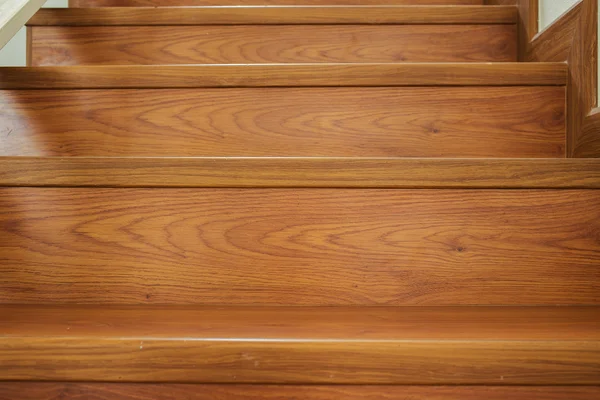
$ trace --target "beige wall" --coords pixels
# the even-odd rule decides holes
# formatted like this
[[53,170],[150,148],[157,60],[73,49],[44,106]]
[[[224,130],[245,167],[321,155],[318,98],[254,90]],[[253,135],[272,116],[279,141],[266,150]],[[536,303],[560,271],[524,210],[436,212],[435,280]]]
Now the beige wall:
[[[26,35],[24,27],[16,35],[4,48],[0,50],[0,66],[24,66],[26,62]],[[67,7],[68,0],[48,0],[44,6],[45,7]]]

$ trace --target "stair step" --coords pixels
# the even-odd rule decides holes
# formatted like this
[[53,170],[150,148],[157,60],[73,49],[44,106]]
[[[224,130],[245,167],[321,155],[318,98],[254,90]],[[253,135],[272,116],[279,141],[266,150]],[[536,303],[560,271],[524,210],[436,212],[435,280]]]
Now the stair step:
[[[0,133],[6,132],[0,152],[1,156],[213,156],[464,157],[559,158],[565,156],[565,86],[525,86],[562,74],[563,65],[489,65],[440,64],[399,67],[381,64],[359,67],[337,64],[318,67],[286,65],[171,68],[112,68],[107,72],[104,67],[67,69],[41,67],[0,73],[8,78],[0,84],[17,90],[0,90]],[[511,81],[510,73],[500,79],[492,74],[510,71],[524,86],[400,87],[394,85],[455,85],[462,75],[474,85]],[[121,83],[130,89],[73,90],[90,85],[117,87]],[[136,83],[144,87],[147,81],[159,87],[164,81],[165,88],[144,90],[131,87]],[[365,76],[385,87],[361,87]],[[287,84],[298,86],[316,84],[324,87],[253,87],[258,85],[275,86]],[[188,81],[193,86],[215,86],[209,89],[184,88]]]
[[364,87],[403,86],[565,86],[567,82],[567,65],[563,63],[372,63],[356,64],[329,63],[325,64],[266,64],[224,65],[157,65],[89,66],[23,67],[0,67],[0,89],[54,89],[195,88],[218,87],[337,87],[341,86]]
[[502,62],[517,61],[517,46],[516,7],[512,6],[385,6],[257,6],[169,8],[90,8],[42,9],[30,22],[30,65],[157,64],[206,64],[296,62]]
[[235,308],[219,307],[184,308],[180,307],[88,306],[0,306],[0,380],[39,380],[219,383],[289,383],[402,384],[587,385],[600,384],[600,328],[598,307],[541,307],[527,308],[505,307],[312,308],[258,307]]
[[[63,168],[60,172],[45,160],[2,159],[2,184],[25,186],[0,188],[0,277],[0,303],[27,304],[44,302],[79,303],[258,305],[551,305],[600,304],[600,190],[599,167],[600,160],[566,160],[553,164],[547,160],[484,161],[380,160],[349,160],[121,159],[99,158],[83,160],[65,158],[51,161]],[[166,186],[182,184],[194,187],[193,176],[200,176],[194,188],[158,188],[78,187],[83,186]],[[541,186],[560,190],[533,189]],[[489,190],[497,187],[515,190]]]
[[19,399],[24,400],[75,400],[86,399],[109,400],[215,400],[279,400],[283,399],[328,400],[336,399],[353,400],[376,400],[399,399],[424,400],[507,400],[597,400],[600,396],[600,386],[418,386],[396,385],[326,385],[228,384],[174,384],[128,383],[50,382],[0,382],[0,399],[7,400]]
[[423,158],[375,158],[295,157],[287,158],[249,157],[65,157],[0,157],[0,186],[62,187],[183,188],[216,188],[220,187],[251,188],[327,188],[464,189],[600,189],[600,159],[445,159]]
[[341,5],[345,6],[350,5],[406,5],[483,5],[485,0],[71,0],[68,7],[143,7],[194,6],[224,6],[228,5],[232,6],[247,5],[290,5],[294,6],[300,3],[303,5]]
[[129,26],[146,25],[224,25],[255,24],[264,25],[307,24],[311,25],[318,24],[516,24],[518,20],[518,9],[514,6],[407,6],[385,5],[347,6],[312,6],[246,6],[196,7],[152,7],[124,8],[116,7],[83,9],[79,8],[43,8],[28,22],[28,26],[112,26],[125,25]]

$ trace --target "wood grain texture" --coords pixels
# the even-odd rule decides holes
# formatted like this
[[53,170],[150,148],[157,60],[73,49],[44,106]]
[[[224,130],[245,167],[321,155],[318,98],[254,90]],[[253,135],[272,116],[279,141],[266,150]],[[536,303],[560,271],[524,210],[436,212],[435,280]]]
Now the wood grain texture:
[[563,63],[413,63],[343,64],[258,64],[236,65],[177,65],[171,66],[159,65],[24,67],[0,67],[0,89],[81,89],[104,88],[188,88],[211,87],[284,87],[323,86],[534,86],[564,86],[567,81],[567,66]]
[[565,91],[563,87],[460,87],[441,88],[274,88],[142,90],[28,90],[0,91],[0,135],[3,141],[0,152],[4,156],[322,156],[395,157],[564,157],[565,128],[564,115]]
[[517,60],[517,44],[516,25],[287,25],[242,25],[238,26],[167,26],[33,27],[33,66],[50,65],[171,64],[195,64],[327,62],[505,62]]
[[384,24],[515,24],[518,19],[517,8],[510,6],[409,6],[385,5],[347,6],[283,6],[255,7],[250,6],[194,7],[125,7],[41,9],[27,22],[28,26],[100,26],[109,25],[113,26],[150,25],[228,25],[257,24]]
[[303,5],[380,5],[384,4],[391,5],[482,5],[484,0],[388,0],[384,1],[380,0],[280,0],[69,0],[69,7],[144,7],[195,6],[213,6],[236,5],[297,5],[300,3]]
[[108,338],[169,339],[184,337],[190,340],[272,340],[289,341],[298,340],[373,341],[396,340],[444,340],[555,341],[562,340],[585,341],[600,341],[600,308],[591,306],[526,307],[321,307],[248,307],[148,306],[66,305],[4,305],[0,306],[0,332],[3,337],[30,338],[46,337],[61,338],[66,336],[90,339]]
[[383,385],[373,386],[345,385],[295,385],[193,384],[145,384],[123,383],[29,382],[0,382],[0,400],[13,400],[17,398],[22,400],[133,400],[264,400],[298,399],[311,400],[330,400],[334,399],[357,400],[492,400],[597,400],[600,396],[600,386],[544,386],[540,387],[510,386],[499,387],[487,386],[395,386]]
[[599,304],[600,300],[600,190],[446,190],[270,189],[158,189],[4,188],[0,189],[0,301],[4,303],[68,303],[282,305],[512,305]]
[[534,37],[531,42],[528,42],[524,61],[533,62],[552,62],[567,61],[573,45],[573,41],[576,29],[579,22],[582,3],[577,3],[551,25]]
[[590,114],[584,118],[581,132],[578,136],[578,141],[580,148],[586,149],[584,155],[587,155],[591,157],[600,157],[600,108],[594,108]]
[[529,44],[534,37],[538,33],[539,25],[539,0],[517,0],[518,19],[519,51],[519,61],[526,61],[528,52]]
[[70,380],[109,381],[293,383],[314,383],[497,384],[597,384],[600,379],[600,335],[599,310],[595,307],[573,308],[521,309],[497,307],[439,308],[291,308],[199,309],[74,307],[8,307],[1,308],[0,361],[5,368],[0,374],[2,379]]
[[600,189],[600,159],[475,159],[363,158],[186,158],[68,157],[60,158],[0,157],[0,186],[61,187],[175,187],[298,188],[465,188],[570,188]]
[[590,132],[585,122],[590,113],[598,104],[597,100],[598,46],[598,2],[594,0],[582,0],[580,17],[573,42],[572,50],[569,56],[569,78],[567,104],[568,117],[567,122],[567,155],[574,157],[600,157],[600,131]]

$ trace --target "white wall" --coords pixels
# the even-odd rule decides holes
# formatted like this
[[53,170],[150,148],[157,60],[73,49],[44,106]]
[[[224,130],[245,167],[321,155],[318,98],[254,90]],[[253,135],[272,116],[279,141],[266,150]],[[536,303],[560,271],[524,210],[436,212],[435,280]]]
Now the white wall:
[[539,26],[541,31],[548,26],[578,1],[579,0],[539,0],[539,15],[540,21]]
[[[0,50],[0,66],[24,66],[26,63],[26,35],[25,28],[21,29],[5,47]],[[68,0],[47,0],[45,7],[64,8],[68,6]]]

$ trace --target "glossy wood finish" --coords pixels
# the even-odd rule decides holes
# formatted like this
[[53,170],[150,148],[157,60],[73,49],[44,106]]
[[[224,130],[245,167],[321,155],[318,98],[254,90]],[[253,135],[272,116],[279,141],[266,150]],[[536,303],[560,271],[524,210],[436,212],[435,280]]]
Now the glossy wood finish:
[[107,158],[86,158],[74,157],[56,158],[0,157],[0,186],[74,187],[223,187],[250,188],[254,187],[271,188],[427,188],[501,188],[505,189],[548,188],[554,189],[563,188],[600,189],[600,159],[480,159],[358,158]]
[[567,123],[567,155],[574,157],[600,157],[600,129],[589,129],[590,125],[586,121],[594,107],[598,106],[597,92],[598,84],[597,80],[598,66],[598,0],[582,0],[580,17],[574,37],[572,50],[569,56],[569,79],[567,105],[568,116]]
[[171,64],[195,64],[327,62],[440,62],[516,61],[516,25],[259,25],[241,25],[237,26],[150,26],[48,27],[34,26],[32,40],[33,66],[50,65]]
[[577,3],[554,23],[534,37],[531,42],[527,42],[527,48],[525,57],[525,61],[534,62],[554,62],[567,61],[573,45],[573,41],[576,29],[579,22],[581,9],[581,3]]
[[287,24],[515,24],[519,18],[515,7],[507,6],[418,6],[368,5],[366,6],[281,6],[259,7],[243,6],[154,8],[156,7],[113,7],[80,9],[82,8],[42,9],[28,22],[28,26],[77,26],[162,25],[198,25]]
[[0,155],[25,156],[294,156],[425,157],[564,157],[565,124],[564,119],[565,90],[561,87],[469,87],[441,88],[276,88],[141,90],[28,90],[0,91],[0,135],[4,137]]
[[502,400],[510,399],[521,400],[596,400],[600,397],[600,386],[544,386],[538,387],[510,386],[401,386],[379,385],[375,386],[343,385],[299,385],[197,384],[165,384],[44,382],[0,382],[0,400],[13,400],[17,398],[21,400],[132,400],[265,400],[297,399],[310,400],[330,400],[334,399],[355,400]]
[[59,379],[109,381],[293,383],[377,383],[440,384],[449,383],[510,385],[515,384],[598,384],[600,380],[600,336],[599,309],[595,307],[573,308],[506,308],[502,307],[434,308],[286,308],[204,309],[73,307],[4,307],[0,309],[1,316],[0,361],[5,368],[0,374],[1,379],[22,380],[34,375],[38,381]]
[[538,32],[539,26],[539,0],[517,0],[519,40],[519,61],[526,61],[530,42]]
[[4,303],[73,303],[281,305],[510,305],[600,304],[600,244],[596,235],[600,227],[600,190],[422,190],[296,189],[153,189],[1,188],[0,193],[0,301]]
[[142,7],[195,6],[252,5],[329,5],[380,5],[384,4],[391,5],[482,5],[484,0],[378,0],[69,0],[69,7]]
[[185,338],[189,340],[230,340],[255,341],[259,340],[302,341],[318,340],[355,341],[441,340],[456,341],[468,340],[479,341],[497,340],[502,341],[557,341],[561,340],[584,341],[600,341],[600,308],[591,306],[557,307],[322,307],[205,307],[165,306],[15,305],[0,305],[0,336],[7,338],[38,338],[41,334],[47,338],[73,337],[95,339],[101,338],[164,339]]
[[223,65],[182,65],[168,66],[162,65],[94,66],[24,67],[0,67],[0,89],[67,89],[126,88],[188,88],[211,87],[261,87],[348,86],[555,86],[564,86],[567,81],[567,66],[563,63],[385,63],[381,64],[273,64]]

